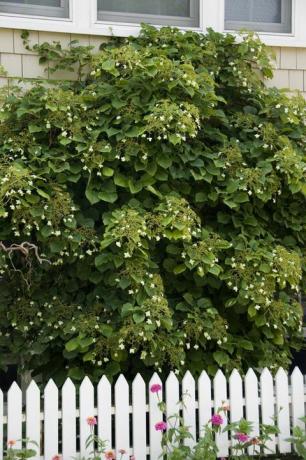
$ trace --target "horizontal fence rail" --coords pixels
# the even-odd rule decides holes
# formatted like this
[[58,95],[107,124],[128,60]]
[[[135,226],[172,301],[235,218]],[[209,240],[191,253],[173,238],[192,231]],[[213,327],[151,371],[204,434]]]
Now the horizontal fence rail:
[[[239,421],[243,416],[253,423],[253,436],[258,436],[260,423],[272,424],[274,417],[281,432],[268,443],[269,453],[288,453],[293,449],[287,439],[291,435],[293,426],[306,427],[299,419],[305,415],[306,391],[305,378],[297,367],[289,377],[283,369],[279,369],[274,378],[268,369],[264,369],[259,378],[251,368],[243,378],[235,369],[227,380],[220,369],[212,381],[204,370],[196,381],[188,371],[181,381],[171,372],[164,384],[156,373],[148,383],[138,374],[130,385],[122,374],[112,386],[104,376],[95,388],[87,376],[78,388],[68,378],[60,390],[51,379],[42,392],[33,380],[24,394],[15,382],[5,396],[0,390],[0,460],[2,459],[8,440],[18,441],[14,447],[18,448],[21,444],[19,440],[26,437],[36,442],[38,446],[36,459],[52,460],[55,455],[60,454],[64,460],[70,460],[79,455],[87,457],[86,440],[90,433],[87,417],[95,416],[97,420],[97,432],[100,438],[106,441],[106,448],[116,451],[117,458],[121,458],[120,449],[124,449],[127,453],[121,456],[123,460],[128,460],[130,455],[134,455],[137,460],[157,460],[161,454],[161,433],[155,430],[155,424],[163,419],[159,409],[157,395],[149,391],[152,384],[162,384],[162,389],[158,396],[166,402],[167,416],[176,415],[180,409],[178,401],[184,398],[184,404],[181,408],[181,413],[184,424],[193,436],[193,440],[186,441],[192,446],[200,435],[202,427],[209,421],[212,415],[224,402],[230,406],[228,417],[230,422]],[[217,434],[216,440],[221,458],[229,455],[231,443],[230,433]]]

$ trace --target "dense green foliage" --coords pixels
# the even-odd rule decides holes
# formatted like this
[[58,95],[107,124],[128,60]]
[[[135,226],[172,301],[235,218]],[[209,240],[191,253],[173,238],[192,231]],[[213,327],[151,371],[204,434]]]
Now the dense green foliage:
[[160,31],[145,25],[140,37],[120,41],[114,38],[92,57],[82,48],[71,57],[57,45],[55,54],[46,44],[42,50],[44,62],[53,57],[61,67],[63,58],[72,67],[81,54],[83,74],[86,62],[88,76],[76,82],[48,87],[38,84],[23,95],[10,94],[0,113],[0,238],[6,245],[27,241],[38,246],[40,255],[50,261],[39,264],[35,257],[15,251],[11,254],[0,252],[1,284],[0,295],[1,359],[9,353],[18,358],[24,367],[61,380],[66,374],[79,380],[87,373],[95,379],[104,373],[111,377],[121,371],[130,372],[190,368],[194,373],[205,367],[212,374],[219,365],[228,372],[234,368],[288,366],[291,346],[298,346],[301,333],[301,307],[298,300],[302,284],[302,268],[305,263],[306,222],[305,205],[305,102],[298,96],[289,99],[282,91],[264,88],[258,68],[265,77],[271,77],[270,59],[264,46],[255,36],[247,35],[237,44],[233,36],[210,32],[206,35],[164,28]]

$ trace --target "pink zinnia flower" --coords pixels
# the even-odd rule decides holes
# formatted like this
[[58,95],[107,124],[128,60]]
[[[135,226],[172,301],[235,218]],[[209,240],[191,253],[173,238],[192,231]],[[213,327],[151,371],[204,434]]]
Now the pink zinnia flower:
[[115,460],[115,455],[113,451],[107,451],[105,454],[105,459],[108,460]]
[[53,460],[61,460],[61,456],[57,454],[58,455],[53,456],[52,459]]
[[121,449],[120,448],[119,453],[122,455],[126,454],[126,450],[125,449]]
[[9,440],[7,443],[7,444],[10,448],[16,444],[16,441],[14,440]]
[[136,457],[133,455],[131,455],[130,458],[130,460],[136,460]]
[[219,426],[223,424],[223,419],[221,415],[219,414],[214,414],[211,419],[211,422],[213,426]]
[[93,426],[97,424],[97,419],[95,417],[91,416],[90,416],[85,420],[87,420],[87,424],[92,427]]
[[155,430],[158,431],[165,431],[167,428],[167,423],[163,421],[156,423],[155,426]]
[[158,393],[162,388],[163,387],[159,384],[153,384],[150,389],[151,392],[154,393]]
[[235,435],[235,437],[239,442],[244,443],[246,442],[250,439],[248,435],[244,433],[238,432]]

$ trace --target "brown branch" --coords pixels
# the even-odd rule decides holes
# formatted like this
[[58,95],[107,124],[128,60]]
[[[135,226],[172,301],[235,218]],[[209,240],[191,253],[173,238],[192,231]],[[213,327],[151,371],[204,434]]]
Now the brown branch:
[[24,257],[28,259],[30,255],[30,252],[33,251],[36,259],[41,265],[44,262],[51,264],[51,263],[48,259],[42,258],[39,254],[39,250],[37,246],[35,244],[27,242],[23,242],[19,244],[14,243],[9,246],[6,246],[1,240],[0,243],[0,250],[1,250],[7,253],[10,259],[11,259],[12,254],[15,252],[20,252]]

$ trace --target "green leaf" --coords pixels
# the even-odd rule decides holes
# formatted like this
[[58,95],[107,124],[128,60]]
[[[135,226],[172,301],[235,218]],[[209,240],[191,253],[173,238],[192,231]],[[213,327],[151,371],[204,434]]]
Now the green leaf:
[[71,352],[75,350],[79,347],[79,338],[77,337],[72,339],[65,344],[65,349],[69,352]]
[[145,313],[141,312],[135,312],[133,315],[133,319],[136,324],[138,324],[144,322],[145,318]]

